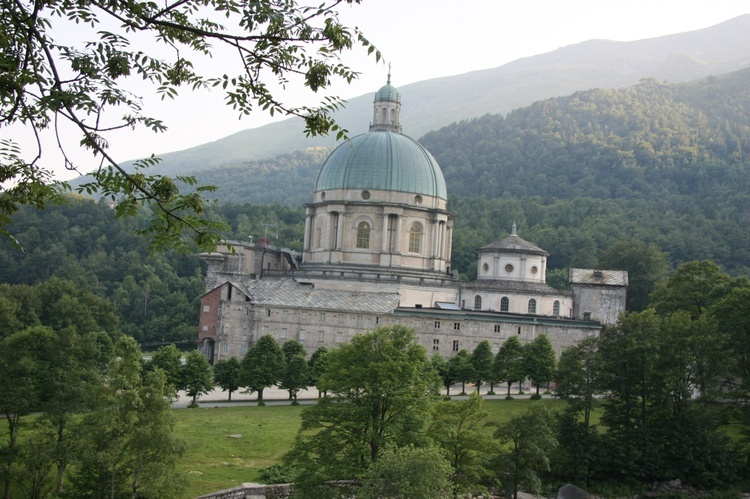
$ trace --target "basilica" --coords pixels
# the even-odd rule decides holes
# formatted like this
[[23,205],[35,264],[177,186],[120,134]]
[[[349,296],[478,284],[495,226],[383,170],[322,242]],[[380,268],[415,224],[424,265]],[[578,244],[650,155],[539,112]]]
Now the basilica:
[[375,95],[370,131],[343,142],[330,155],[320,169],[306,214],[303,250],[301,254],[269,245],[264,239],[257,244],[233,243],[201,256],[207,265],[206,292],[202,297],[198,339],[201,350],[212,363],[224,357],[241,356],[263,335],[270,334],[281,344],[292,339],[300,341],[310,353],[322,345],[331,348],[378,326],[400,324],[413,328],[426,351],[449,357],[462,349],[470,350],[487,339],[495,352],[512,335],[527,343],[544,332],[558,352],[583,338],[599,334],[603,326],[614,323],[624,308],[628,279],[625,271],[593,269],[569,269],[570,291],[557,290],[546,284],[547,252],[519,236],[515,223],[508,236],[478,249],[477,280],[462,283],[450,272],[453,220],[448,208],[447,188],[441,169],[431,154],[415,140],[402,133],[400,94],[389,81]]

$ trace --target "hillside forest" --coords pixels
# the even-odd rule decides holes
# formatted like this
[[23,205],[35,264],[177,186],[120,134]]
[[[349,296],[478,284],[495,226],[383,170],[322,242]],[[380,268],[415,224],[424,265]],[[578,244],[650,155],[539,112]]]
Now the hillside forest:
[[[584,344],[562,356],[557,371],[528,376],[542,385],[553,379],[560,383],[559,394],[570,399],[570,410],[556,418],[533,412],[492,434],[507,447],[526,438],[523,429],[548,425],[548,454],[556,466],[516,470],[531,490],[546,481],[572,480],[611,492],[677,476],[701,488],[745,487],[748,467],[748,325],[750,181],[750,70],[674,86],[650,80],[619,90],[593,90],[535,104],[503,116],[487,116],[435,131],[421,139],[443,167],[455,218],[453,268],[464,279],[474,278],[476,249],[507,234],[514,221],[521,236],[550,252],[548,282],[564,289],[568,266],[626,269],[630,276],[628,314],[594,345]],[[3,477],[8,491],[16,456],[29,464],[29,484],[70,491],[137,490],[158,495],[182,486],[172,471],[181,451],[173,436],[168,401],[176,386],[165,370],[141,366],[141,348],[164,352],[172,342],[190,351],[195,345],[199,296],[204,292],[203,269],[196,253],[150,252],[147,240],[133,233],[151,218],[148,212],[126,220],[115,218],[108,204],[70,195],[65,203],[40,211],[26,207],[13,215],[12,240],[0,240],[0,357],[4,389],[0,393],[9,428],[8,449],[14,449],[19,414],[40,410],[39,447],[28,441],[6,455]],[[267,238],[275,245],[300,250],[304,223],[303,202],[309,199],[325,150],[314,150],[221,170],[201,179],[219,185],[219,200],[208,215],[231,225],[227,239]],[[316,436],[353,407],[325,401],[306,413],[295,453],[276,472],[314,486],[323,479],[368,475],[373,457],[384,457],[381,466],[436,456],[414,454],[430,448],[420,429],[432,425],[436,447],[446,425],[482,421],[481,404],[461,406],[454,415],[437,401],[404,412],[425,417],[400,421],[366,450],[344,446],[331,450]],[[519,375],[457,375],[456,365],[476,354],[467,352],[443,364],[409,348],[409,331],[376,331],[357,342],[389,334],[400,342],[388,358],[408,353],[403,364],[413,371],[415,382],[394,395],[401,402],[427,399],[404,394],[429,393],[435,381],[501,382]],[[359,382],[350,356],[369,350],[355,346],[331,357],[333,367],[317,386],[333,393],[358,393],[343,381]],[[498,462],[472,462],[450,487],[496,483],[489,471],[508,470],[511,458],[494,448]],[[608,395],[598,423],[590,419],[595,393]],[[35,482],[35,457],[49,473]],[[82,397],[84,383],[94,388],[95,400]],[[257,390],[267,386],[247,378],[242,383]],[[192,349],[186,366],[204,359]],[[209,366],[196,364],[203,384]],[[350,404],[368,404],[367,392]],[[331,465],[321,468],[321,456],[329,456]],[[121,407],[122,419],[106,408]],[[272,381],[293,386],[289,379]],[[323,468],[327,475],[309,475]]]
[[[750,275],[750,71],[746,70],[686,84],[674,85],[649,80],[628,88],[592,90],[537,103],[504,116],[492,115],[455,124],[422,137],[422,143],[433,153],[444,171],[449,193],[449,207],[455,218],[452,267],[464,280],[475,277],[476,249],[506,235],[515,221],[521,236],[550,252],[548,282],[564,289],[569,267],[626,269],[630,276],[628,309],[644,310],[653,286],[684,262],[710,259],[731,275]],[[50,206],[44,213],[26,207],[14,216],[11,232],[18,242],[0,241],[0,283],[34,285],[54,276],[68,279],[113,303],[122,331],[135,337],[146,348],[170,342],[194,341],[198,298],[204,292],[198,256],[171,252],[151,254],[145,241],[132,233],[149,218],[145,215],[128,220],[116,219],[105,204],[73,196],[66,205]],[[218,201],[209,216],[230,223],[229,239],[243,241],[264,237],[279,246],[301,251],[304,222],[303,203],[310,199],[316,174],[328,151],[320,148],[292,153],[269,161],[224,168],[199,175],[201,182],[218,185]]]

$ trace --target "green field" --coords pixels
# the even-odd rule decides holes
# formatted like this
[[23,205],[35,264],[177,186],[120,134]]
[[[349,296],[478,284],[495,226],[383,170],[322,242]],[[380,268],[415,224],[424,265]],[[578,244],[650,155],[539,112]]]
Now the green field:
[[[190,481],[185,497],[190,498],[209,492],[237,486],[246,482],[259,481],[261,469],[279,462],[286,451],[290,449],[300,424],[301,406],[272,406],[260,407],[204,408],[174,411],[177,419],[176,433],[187,443],[186,453],[181,462],[180,468]],[[525,410],[533,402],[525,400],[486,400],[483,407],[490,413],[486,422],[502,422]],[[547,400],[553,409],[561,408],[566,404],[558,400]],[[489,438],[494,428],[488,426],[487,431]]]

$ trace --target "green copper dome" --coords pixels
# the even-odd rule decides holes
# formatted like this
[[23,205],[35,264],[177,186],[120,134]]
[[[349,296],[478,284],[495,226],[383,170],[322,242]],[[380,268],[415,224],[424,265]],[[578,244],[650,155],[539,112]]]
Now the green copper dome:
[[379,89],[375,96],[375,101],[390,101],[399,102],[399,95],[395,87],[390,84],[390,78],[389,82],[384,86]]
[[387,131],[372,131],[355,137],[337,147],[326,160],[317,177],[315,192],[336,189],[361,189],[398,191],[432,196],[447,200],[445,181],[439,166],[431,154],[415,140],[403,135]]

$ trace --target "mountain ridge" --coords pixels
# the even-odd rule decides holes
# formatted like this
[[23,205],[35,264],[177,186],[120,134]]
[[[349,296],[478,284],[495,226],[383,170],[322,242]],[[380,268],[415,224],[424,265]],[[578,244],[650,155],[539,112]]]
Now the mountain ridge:
[[[398,87],[402,97],[402,122],[407,135],[417,137],[451,123],[488,114],[506,113],[539,100],[593,88],[613,88],[636,83],[643,78],[657,78],[675,83],[728,72],[750,66],[750,13],[704,29],[629,42],[591,40],[510,62],[500,67],[427,80]],[[312,146],[333,146],[335,142],[331,137],[304,138],[302,119],[291,118],[261,127],[243,130],[221,139],[187,149],[161,155],[162,163],[153,171],[164,174],[189,174],[196,171],[271,157]],[[377,89],[369,93],[349,100],[346,108],[336,114],[337,121],[353,135],[365,132],[372,112],[372,96]]]

